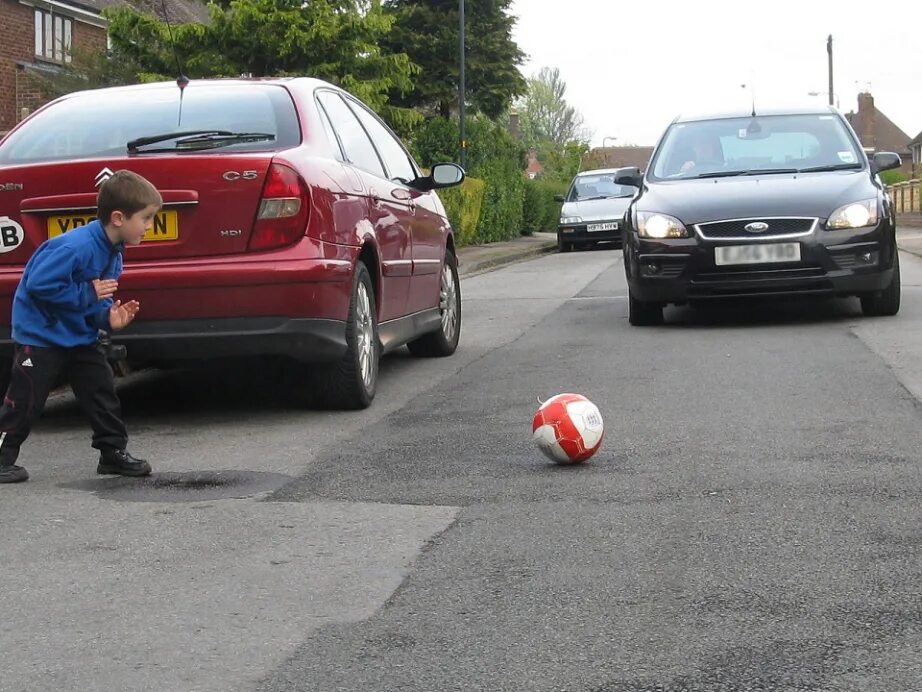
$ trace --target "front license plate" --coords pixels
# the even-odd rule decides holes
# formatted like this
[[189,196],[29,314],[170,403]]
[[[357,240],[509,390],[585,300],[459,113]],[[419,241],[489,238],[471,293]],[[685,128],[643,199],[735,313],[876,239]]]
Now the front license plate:
[[801,248],[799,243],[781,243],[779,244],[759,244],[719,247],[715,248],[715,263],[719,266],[755,264],[765,264],[791,262],[799,262],[801,258]]
[[[178,223],[178,213],[173,210],[166,210],[157,213],[154,219],[152,228],[144,236],[143,241],[154,241],[177,240],[179,236]],[[57,236],[89,223],[96,219],[95,215],[62,215],[60,216],[50,216],[47,221],[48,238]]]
[[587,232],[594,232],[607,231],[618,230],[619,226],[618,222],[608,222],[610,223],[591,224],[587,225]]

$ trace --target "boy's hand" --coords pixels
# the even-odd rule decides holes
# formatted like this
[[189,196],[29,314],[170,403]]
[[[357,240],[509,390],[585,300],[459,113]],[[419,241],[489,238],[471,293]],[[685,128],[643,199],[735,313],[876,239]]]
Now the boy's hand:
[[97,279],[92,281],[98,300],[100,300],[111,297],[116,293],[118,285],[118,281],[113,279],[105,280],[101,280]]
[[130,301],[123,305],[120,301],[116,301],[110,309],[109,318],[110,325],[113,330],[118,330],[122,329],[132,322],[139,311],[140,307],[138,301]]

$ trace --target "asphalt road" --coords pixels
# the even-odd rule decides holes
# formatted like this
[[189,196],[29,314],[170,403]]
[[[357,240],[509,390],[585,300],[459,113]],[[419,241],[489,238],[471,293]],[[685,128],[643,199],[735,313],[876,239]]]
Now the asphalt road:
[[[922,430],[922,259],[903,255],[904,308],[897,318],[866,320],[854,301],[669,311],[664,328],[630,329],[619,253],[602,251],[549,256],[464,280],[463,346],[452,359],[419,361],[402,354],[385,360],[379,397],[370,411],[350,414],[296,411],[285,406],[278,376],[255,365],[143,377],[123,388],[135,452],[150,458],[160,475],[147,482],[97,479],[82,422],[68,396],[55,401],[21,458],[34,477],[26,486],[0,488],[0,652],[0,690],[517,690],[611,692],[707,690],[922,690]],[[598,455],[581,469],[550,466],[531,444],[530,421],[539,399],[563,391],[579,391],[595,401],[606,420],[606,439]]]

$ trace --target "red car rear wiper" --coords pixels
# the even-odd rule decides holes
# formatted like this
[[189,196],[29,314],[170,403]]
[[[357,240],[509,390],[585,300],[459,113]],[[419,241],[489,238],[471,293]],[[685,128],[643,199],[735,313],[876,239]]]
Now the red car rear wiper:
[[132,140],[127,143],[127,148],[129,152],[134,152],[139,148],[147,145],[190,136],[219,135],[224,135],[233,134],[228,131],[218,130],[192,130],[188,131],[181,131],[142,137]]
[[157,135],[133,140],[127,144],[129,153],[138,153],[140,148],[148,145],[175,139],[177,143],[171,148],[144,149],[149,153],[174,151],[179,150],[195,150],[215,148],[237,143],[273,140],[277,137],[273,133],[251,132],[235,132],[220,130],[201,130],[199,131],[188,131]]

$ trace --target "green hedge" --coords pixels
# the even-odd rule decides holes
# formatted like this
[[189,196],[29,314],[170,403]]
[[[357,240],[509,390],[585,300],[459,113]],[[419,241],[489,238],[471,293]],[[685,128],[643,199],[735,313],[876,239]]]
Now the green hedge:
[[486,185],[485,181],[475,178],[467,177],[460,186],[440,190],[438,194],[443,203],[455,234],[456,243],[460,246],[474,244],[477,239],[477,232],[479,224]]
[[484,200],[476,237],[477,243],[487,243],[512,239],[519,236],[522,230],[525,177],[513,160],[494,159],[482,165],[479,171],[485,182]]
[[[459,243],[468,244],[486,243],[515,238],[522,232],[525,185],[524,171],[527,154],[522,144],[511,137],[502,126],[486,118],[475,116],[468,122],[467,172],[471,179],[482,182],[483,188],[478,188],[476,184],[440,191],[440,195],[459,238]],[[457,121],[434,117],[415,133],[412,144],[416,157],[423,166],[430,166],[435,162],[457,160],[457,146],[460,136]]]
[[881,173],[880,176],[885,185],[891,185],[907,181],[909,178],[901,170],[889,170]]
[[542,231],[549,232],[556,232],[560,216],[561,204],[554,200],[555,195],[562,195],[567,192],[569,184],[565,182],[541,180],[526,180],[523,214],[523,231],[529,233]]

